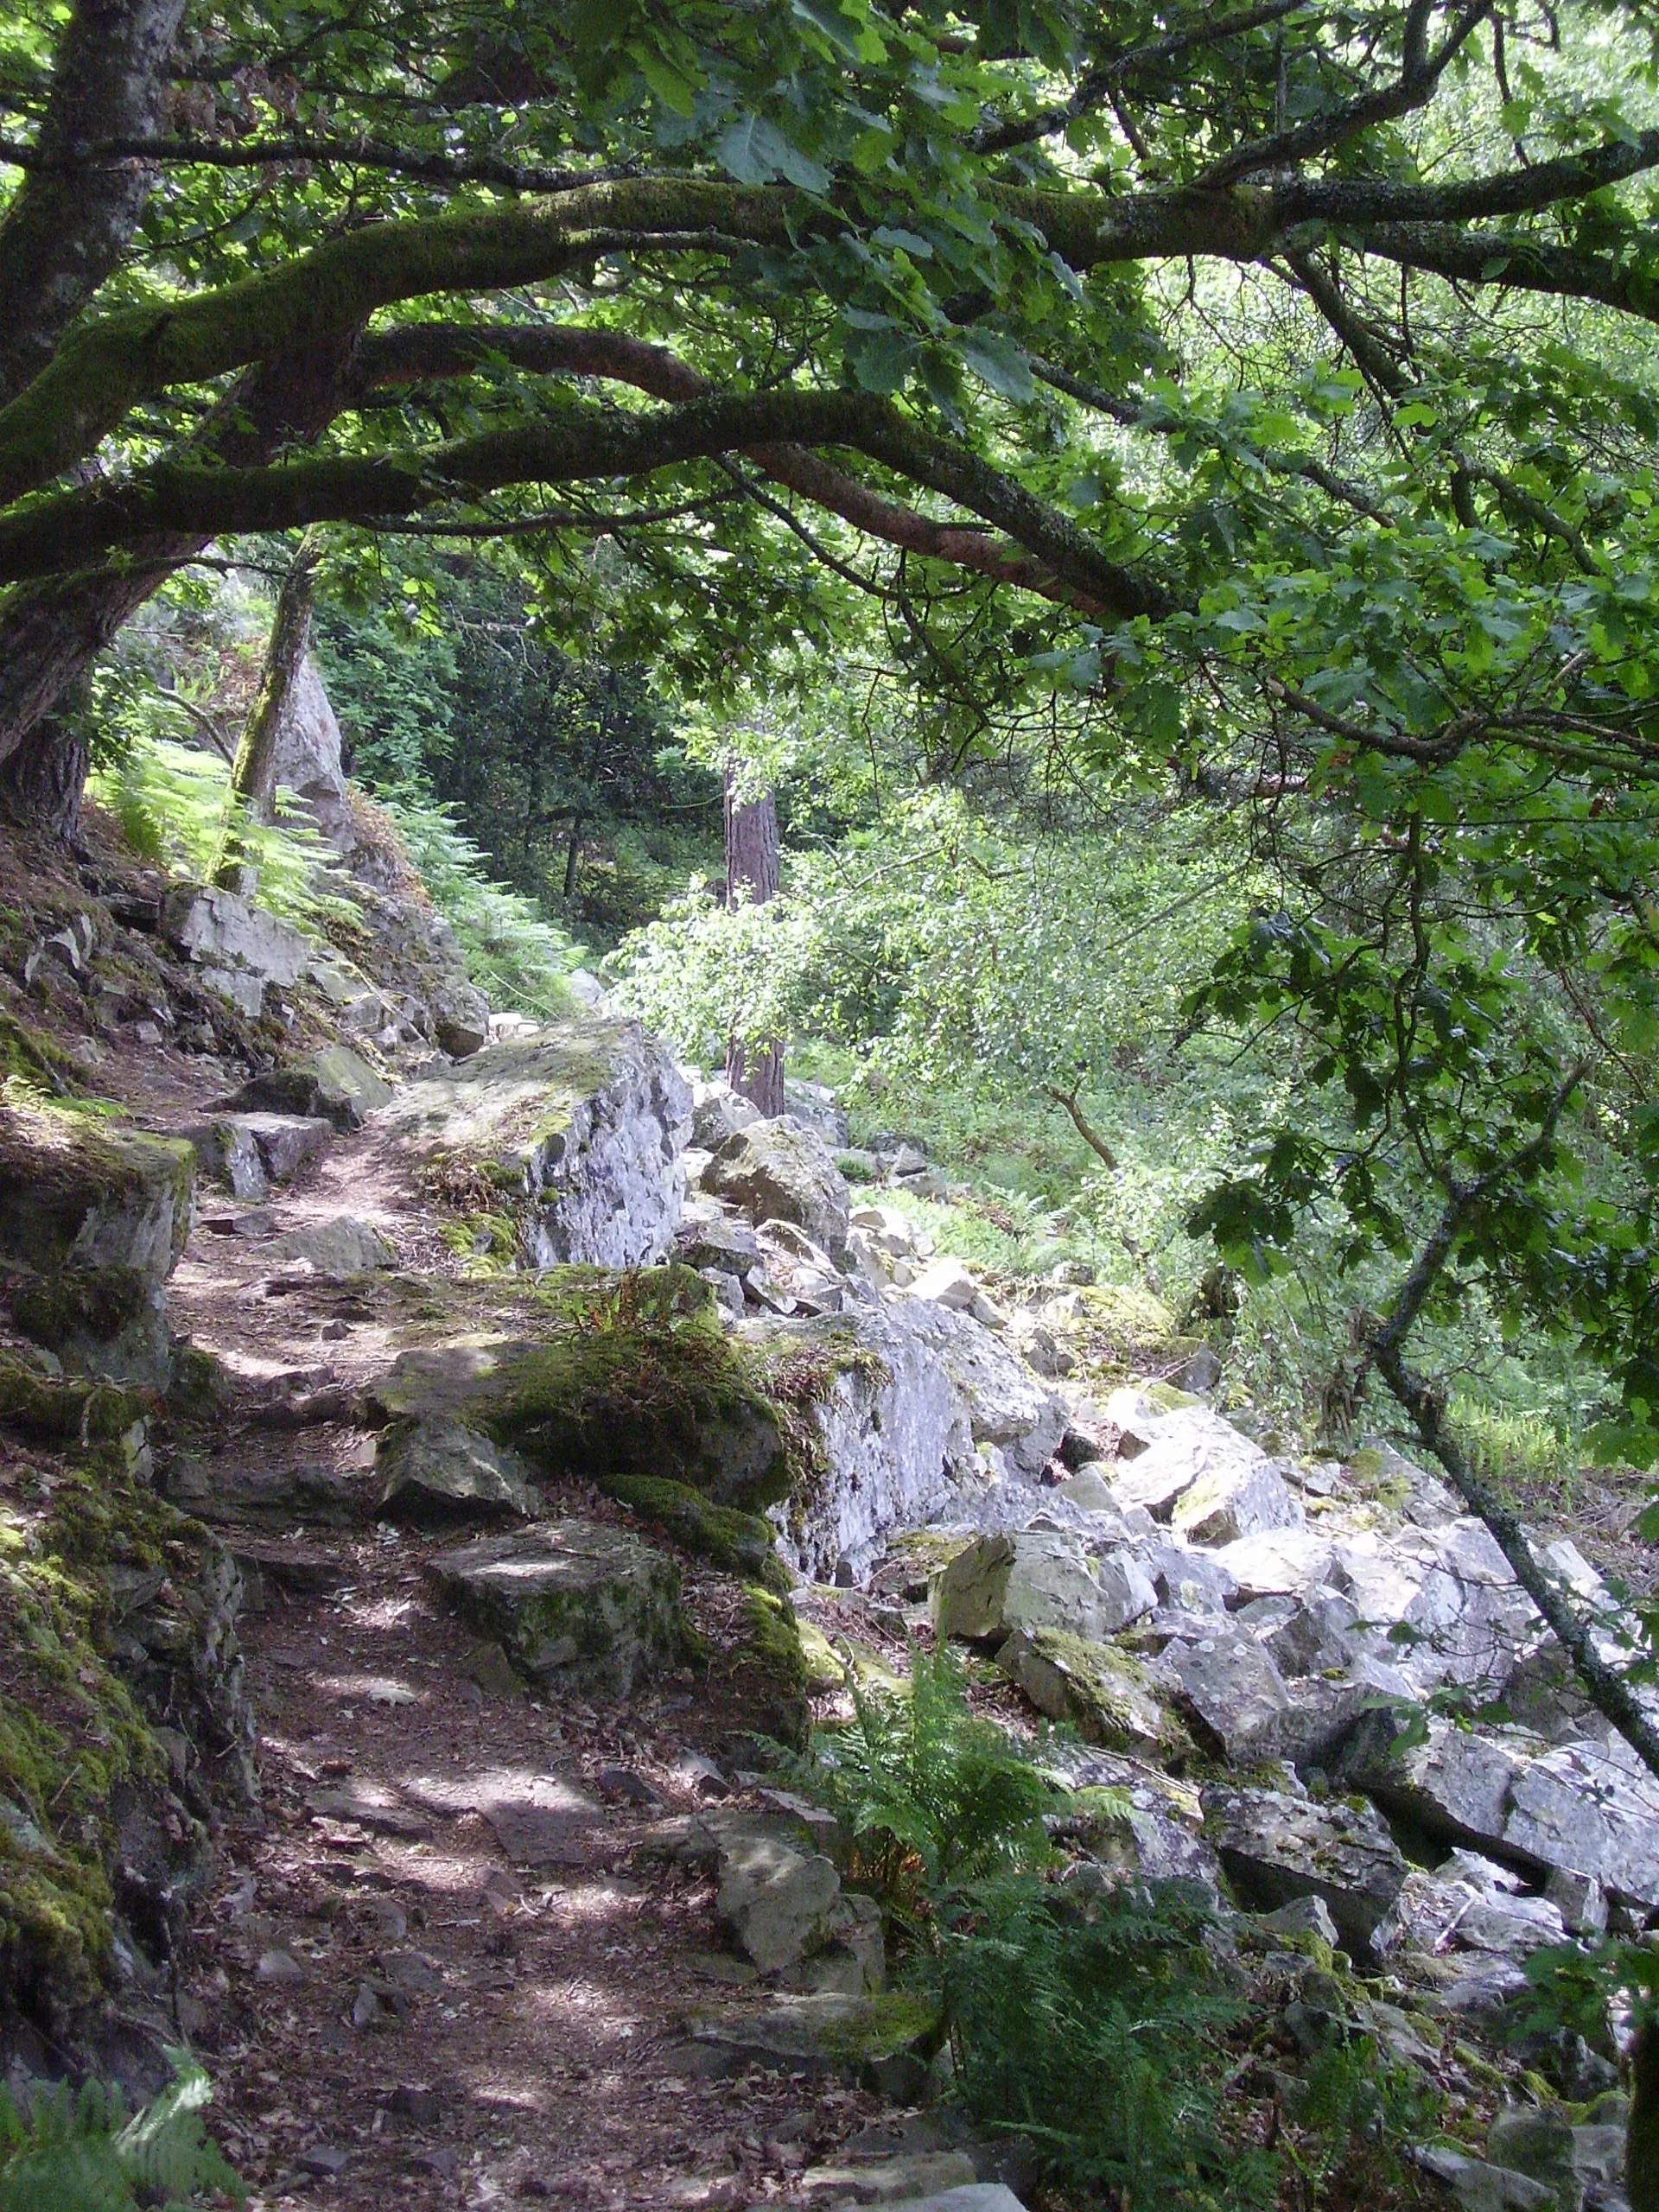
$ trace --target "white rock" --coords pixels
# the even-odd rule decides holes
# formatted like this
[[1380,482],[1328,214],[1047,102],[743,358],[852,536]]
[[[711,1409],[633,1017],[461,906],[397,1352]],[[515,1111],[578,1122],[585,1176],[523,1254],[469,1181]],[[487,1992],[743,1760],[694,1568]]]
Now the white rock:
[[977,1285],[963,1263],[950,1258],[935,1261],[909,1286],[909,1296],[958,1311],[971,1310],[978,1295]]

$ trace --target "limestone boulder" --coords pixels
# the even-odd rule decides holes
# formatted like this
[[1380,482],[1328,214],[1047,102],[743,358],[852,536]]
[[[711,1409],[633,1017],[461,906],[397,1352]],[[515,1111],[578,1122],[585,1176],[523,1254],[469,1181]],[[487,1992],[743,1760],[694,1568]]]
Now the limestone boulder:
[[755,1320],[742,1325],[738,1336],[783,1377],[796,1377],[798,1414],[808,1423],[817,1471],[772,1510],[785,1556],[799,1573],[828,1581],[842,1564],[856,1575],[868,1570],[889,1531],[917,1525],[957,1504],[983,1481],[969,1406],[941,1360],[927,1320],[933,1309],[902,1306],[852,1306],[842,1313],[817,1319]]
[[315,949],[311,939],[301,930],[234,893],[213,887],[183,885],[172,889],[162,900],[158,932],[165,941],[213,976],[239,971],[263,986],[265,982],[290,988],[304,973]]
[[1058,1450],[1070,1416],[1065,1401],[1046,1385],[1018,1356],[971,1314],[924,1300],[905,1300],[907,1330],[914,1340],[925,1346],[956,1389],[966,1408],[975,1445],[996,1448],[1016,1473],[1030,1477],[1039,1475]]
[[1173,1526],[1192,1543],[1227,1547],[1271,1531],[1300,1529],[1304,1520],[1303,1508],[1289,1490],[1277,1465],[1268,1459],[1230,1459],[1219,1455],[1174,1502],[1171,1516]]
[[840,1879],[833,1863],[822,1854],[801,1849],[779,1834],[753,1827],[729,1834],[721,1851],[716,1913],[740,1948],[762,1974],[792,1966],[829,1942],[841,1898]]
[[308,654],[302,658],[286,696],[277,729],[274,776],[277,786],[308,800],[323,796],[343,801],[346,793],[346,782],[342,766],[340,730],[316,667]]
[[377,1446],[375,1468],[382,1484],[381,1507],[395,1516],[417,1519],[512,1515],[527,1519],[536,1511],[537,1502],[529,1468],[518,1454],[458,1422],[435,1419],[397,1421],[381,1434]]
[[197,1163],[190,1144],[41,1106],[10,1103],[0,1108],[0,1253],[46,1272],[67,1268],[129,1269],[162,1281],[170,1274],[188,1241]]
[[1267,1651],[1244,1630],[1218,1625],[1215,1633],[1172,1643],[1163,1655],[1161,1666],[1205,1736],[1216,1741],[1227,1760],[1238,1764],[1281,1754],[1293,1707],[1287,1686]]
[[340,1279],[378,1271],[396,1263],[396,1250],[375,1226],[350,1216],[339,1215],[302,1226],[272,1240],[265,1249],[275,1262],[283,1266],[309,1268],[323,1276]]
[[934,1627],[941,1636],[1004,1640],[1020,1630],[1055,1629],[1091,1643],[1100,1643],[1154,1607],[1157,1597],[1150,1581],[1131,1555],[1110,1555],[1097,1569],[1078,1541],[1060,1532],[1031,1530],[982,1536],[958,1552],[936,1579],[929,1596]]
[[429,1569],[441,1590],[467,1618],[500,1643],[515,1668],[536,1684],[594,1695],[626,1700],[637,1681],[678,1663],[685,1645],[678,1569],[671,1560],[623,1531],[601,1523],[573,1519],[537,1523],[524,1530],[479,1541],[438,1556]]
[[188,1143],[19,1102],[0,1108],[0,1266],[10,1277],[11,1318],[21,1332],[50,1350],[68,1366],[120,1381],[165,1386],[171,1369],[163,1287],[188,1239],[193,1215],[196,1157]]
[[847,1115],[831,1089],[817,1083],[786,1077],[784,1086],[785,1115],[816,1133],[831,1148],[845,1147],[849,1140],[850,1131]]
[[709,1082],[697,1081],[692,1084],[691,1143],[712,1155],[731,1137],[760,1122],[764,1118],[753,1103],[734,1090],[722,1077]]
[[1360,1960],[1370,1957],[1373,1936],[1395,1903],[1410,1870],[1376,1811],[1333,1800],[1320,1803],[1281,1791],[1234,1789],[1217,1786],[1203,1791],[1205,1829],[1230,1878],[1247,1902],[1272,1909],[1300,1897],[1317,1897],[1325,1904],[1349,1952]]
[[229,1109],[326,1120],[335,1130],[357,1130],[392,1097],[391,1088],[361,1056],[345,1046],[333,1044],[251,1078],[226,1103]]
[[1393,1712],[1365,1715],[1342,1758],[1341,1774],[1386,1807],[1408,1814],[1432,1834],[1488,1851],[1545,1880],[1554,1871],[1592,1878],[1614,1898],[1649,1910],[1659,1904],[1659,1785],[1618,1739],[1552,1745],[1524,1729],[1504,1726],[1475,1732],[1431,1716],[1420,1730]]
[[[1203,1479],[1208,1497],[1218,1499],[1243,1488],[1270,1466],[1267,1456],[1254,1442],[1205,1405],[1183,1404],[1142,1421],[1134,1433],[1145,1446],[1130,1459],[1113,1485],[1122,1507],[1142,1506],[1160,1519],[1170,1519],[1179,1502]],[[1117,1400],[1116,1394],[1106,1409],[1110,1419]],[[1241,1536],[1253,1531],[1240,1527],[1233,1533]],[[1218,1543],[1232,1540],[1225,1535],[1217,1535]]]
[[560,1021],[526,1038],[499,1040],[457,1066],[405,1086],[380,1120],[389,1144],[415,1158],[424,1174],[480,1173],[502,1200],[521,1205],[525,1252],[538,1268],[575,1262],[624,1268],[658,1260],[671,1249],[684,1197],[683,1154],[690,1129],[690,1091],[666,1050],[633,1023],[586,1015]]
[[1173,1733],[1170,1719],[1143,1665],[1129,1653],[1051,1628],[1016,1630],[996,1654],[998,1668],[1020,1688],[1035,1708],[1049,1719],[1071,1725],[1086,1742],[1118,1749],[1147,1751],[1167,1751]]
[[729,1136],[716,1151],[701,1176],[702,1188],[737,1206],[754,1222],[774,1219],[794,1223],[837,1261],[845,1255],[851,1205],[850,1191],[820,1137],[790,1120],[758,1122]]

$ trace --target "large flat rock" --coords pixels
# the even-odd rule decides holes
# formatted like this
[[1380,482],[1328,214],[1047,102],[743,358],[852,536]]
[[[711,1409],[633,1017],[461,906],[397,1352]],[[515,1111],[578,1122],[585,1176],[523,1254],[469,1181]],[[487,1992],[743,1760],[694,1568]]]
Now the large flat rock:
[[605,1524],[572,1519],[545,1523],[444,1554],[430,1563],[429,1571],[443,1592],[474,1624],[498,1640],[518,1670],[536,1683],[626,1699],[637,1680],[677,1663],[684,1643],[675,1562],[626,1532]]
[[525,1039],[494,1043],[451,1071],[429,1076],[399,1090],[379,1126],[441,1186],[446,1173],[481,1178],[497,1203],[523,1205],[521,1232],[527,1255],[537,1268],[574,1262],[626,1268],[660,1259],[672,1245],[684,1195],[683,1152],[690,1134],[691,1094],[665,1048],[631,1021],[573,1016]]

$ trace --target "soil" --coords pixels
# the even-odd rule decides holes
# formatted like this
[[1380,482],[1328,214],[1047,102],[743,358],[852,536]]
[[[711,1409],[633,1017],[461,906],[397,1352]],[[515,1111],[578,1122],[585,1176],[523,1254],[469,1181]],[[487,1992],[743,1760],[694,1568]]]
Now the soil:
[[[706,1669],[644,1684],[626,1707],[533,1696],[428,1585],[424,1561],[474,1531],[397,1529],[375,1522],[372,1434],[353,1423],[350,1400],[388,1364],[439,1277],[480,1312],[513,1303],[511,1285],[461,1287],[463,1267],[403,1161],[372,1132],[335,1139],[293,1184],[251,1205],[202,1185],[190,1244],[168,1287],[169,1325],[229,1370],[233,1400],[211,1424],[161,1437],[160,1481],[212,1522],[243,1566],[249,1600],[239,1626],[259,1736],[260,1812],[219,1818],[214,1874],[171,1965],[175,2019],[214,2081],[210,2126],[252,2190],[251,2212],[323,2204],[337,2211],[545,2202],[574,2208],[729,2206],[787,2201],[798,2175],[887,2107],[861,2090],[778,2069],[702,2079],[685,2031],[690,2015],[731,1999],[750,1971],[721,1946],[710,1880],[672,1866],[645,1847],[664,1821],[707,1804],[713,1783],[682,1764],[696,1753],[728,1777],[759,1710],[742,1665],[731,1662],[743,1595],[738,1584],[680,1553],[686,1611],[711,1655]],[[276,1055],[283,1040],[226,1013],[211,1052],[140,1039],[130,1020],[94,1031],[78,990],[23,991],[0,970],[0,1006],[79,1065],[86,1086],[151,1129],[182,1128]],[[0,910],[33,938],[97,895],[155,896],[162,887],[90,809],[85,861],[0,838]],[[345,1213],[377,1227],[397,1253],[387,1275],[340,1284],[272,1258],[270,1238]],[[546,1833],[511,1818],[550,1778],[582,1790],[593,1809]],[[313,1518],[258,1510],[300,1468],[327,1503]],[[584,1485],[544,1486],[549,1513],[626,1517]],[[720,1802],[763,1812],[765,1800],[733,1782]],[[8,1450],[0,1484],[16,1483],[35,1455]],[[139,969],[164,949],[127,932]],[[194,986],[168,968],[175,1004]],[[315,1041],[303,1016],[288,1049]]]
[[[757,1723],[741,1677],[723,1666],[741,1592],[732,1581],[681,1554],[689,1617],[715,1656],[706,1673],[652,1682],[624,1708],[530,1697],[429,1588],[423,1563],[458,1535],[364,1525],[372,1439],[343,1421],[270,1428],[270,1408],[321,1390],[354,1393],[390,1363],[411,1275],[456,1277],[461,1268],[395,1156],[368,1134],[336,1140],[299,1182],[256,1205],[208,1203],[169,1289],[172,1323],[238,1376],[238,1404],[208,1459],[208,1490],[224,1496],[251,1471],[271,1482],[294,1465],[331,1469],[355,1526],[247,1524],[213,1512],[257,1596],[241,1630],[259,1730],[264,1826],[226,1827],[218,1880],[196,1917],[179,1984],[180,2017],[216,2081],[214,2124],[264,2212],[303,2202],[380,2212],[400,2185],[423,2206],[550,2201],[569,2207],[737,2205],[786,2199],[793,2178],[879,2109],[861,2092],[762,2070],[730,2082],[695,2077],[686,2017],[727,1997],[743,1968],[721,1947],[710,1882],[658,1865],[645,1847],[664,1819],[708,1802],[675,1769],[690,1751],[731,1770],[734,1742]],[[261,1216],[277,1234],[344,1212],[373,1224],[398,1250],[398,1281],[378,1288],[277,1271],[230,1224]],[[550,1777],[579,1786],[596,1808],[556,1844],[561,1864],[527,1868],[479,1808]],[[548,1511],[623,1519],[596,1491],[550,1485]],[[762,1798],[737,1788],[721,1802],[766,1810]]]

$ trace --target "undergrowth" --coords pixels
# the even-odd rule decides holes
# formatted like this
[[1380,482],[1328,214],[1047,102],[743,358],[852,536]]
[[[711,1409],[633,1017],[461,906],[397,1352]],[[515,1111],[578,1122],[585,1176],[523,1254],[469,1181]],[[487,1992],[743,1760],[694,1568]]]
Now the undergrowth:
[[469,975],[498,1010],[506,1008],[550,1020],[569,1014],[574,1006],[565,978],[582,962],[584,949],[546,920],[532,899],[491,879],[486,857],[458,828],[452,810],[408,786],[376,791],[376,803],[391,816],[435,906],[448,922],[464,954]]
[[0,2087],[0,2212],[127,2212],[140,2205],[168,2207],[168,2212],[228,2197],[243,2203],[247,2191],[203,2126],[201,2113],[212,2094],[207,2075],[185,2052],[174,2051],[175,2082],[140,2111],[129,2116],[119,2089],[90,2080],[77,2094],[62,2084],[33,2084],[22,2107],[7,2088]]
[[1269,2212],[1288,2186],[1304,2212],[1330,2202],[1340,2178],[1381,2184],[1397,2171],[1398,2147],[1428,2116],[1409,2075],[1360,2032],[1341,2033],[1298,2074],[1277,2077],[1270,2108],[1237,2093],[1251,2072],[1249,1980],[1230,1967],[1231,1941],[1207,1895],[1192,1883],[1133,1879],[1084,1860],[1085,1883],[1068,1879],[1075,1863],[1053,1839],[1099,1839],[1128,1815],[1122,1792],[1070,1789],[995,1725],[971,1712],[963,1665],[946,1647],[911,1653],[911,1681],[883,1689],[852,1681],[852,1719],[815,1736],[807,1755],[785,1763],[791,1777],[835,1811],[843,1873],[880,1897],[909,1985],[939,2005],[950,2045],[955,2095],[978,2130],[1021,2137],[1065,2202],[1128,2212]]
[[257,871],[258,904],[302,926],[315,928],[331,916],[349,919],[356,911],[332,884],[327,870],[336,856],[317,832],[297,823],[267,825],[252,821],[230,793],[228,768],[217,756],[159,737],[137,740],[115,760],[96,768],[89,779],[88,791],[118,820],[129,846],[143,859],[200,882],[207,879],[221,855],[228,831],[232,831],[241,856]]

